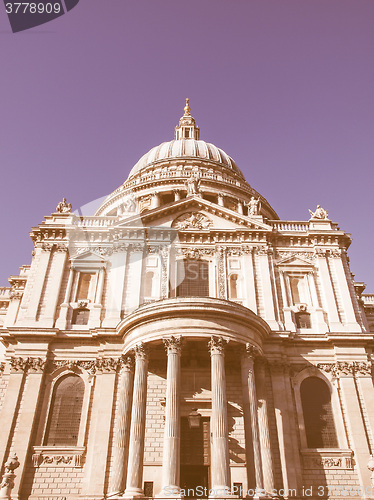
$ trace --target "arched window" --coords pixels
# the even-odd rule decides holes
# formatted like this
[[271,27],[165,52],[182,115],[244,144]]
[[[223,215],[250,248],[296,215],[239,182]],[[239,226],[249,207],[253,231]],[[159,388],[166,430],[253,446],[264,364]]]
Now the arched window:
[[189,297],[193,296],[204,297],[209,297],[209,281],[208,262],[206,261],[194,259],[185,259],[177,261],[177,296],[182,297]]
[[144,297],[152,297],[153,285],[154,273],[150,271],[147,271],[145,275],[144,290]]
[[231,274],[229,280],[229,298],[232,299],[237,299],[238,297],[238,275],[236,274]]
[[49,416],[44,444],[48,446],[77,446],[78,437],[84,393],[84,383],[80,376],[69,374],[56,382],[53,393],[51,403]]
[[318,377],[307,377],[301,384],[300,389],[307,443],[308,448],[334,448],[338,447],[338,443],[332,410],[330,390],[326,383]]

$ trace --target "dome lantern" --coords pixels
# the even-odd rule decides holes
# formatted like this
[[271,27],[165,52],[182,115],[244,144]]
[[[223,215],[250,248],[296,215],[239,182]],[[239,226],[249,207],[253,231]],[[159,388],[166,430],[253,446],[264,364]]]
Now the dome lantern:
[[200,132],[199,128],[196,124],[195,119],[191,115],[191,109],[189,105],[189,98],[186,98],[186,105],[184,108],[184,114],[179,121],[179,125],[175,127],[175,140],[186,139],[192,139],[199,140],[199,132]]

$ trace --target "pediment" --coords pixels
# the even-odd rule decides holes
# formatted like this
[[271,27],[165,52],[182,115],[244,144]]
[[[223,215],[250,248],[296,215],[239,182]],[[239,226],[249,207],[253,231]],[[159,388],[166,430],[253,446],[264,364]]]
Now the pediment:
[[284,257],[280,260],[277,263],[278,266],[282,266],[295,268],[300,267],[314,267],[314,265],[312,261],[306,257],[299,255],[291,256],[287,255],[289,256]]
[[83,270],[96,269],[102,267],[106,260],[103,256],[89,249],[81,248],[83,249],[77,249],[74,254],[71,258],[71,263],[72,267],[76,269]]
[[[225,230],[248,229],[272,231],[272,227],[263,222],[238,213],[225,207],[222,207],[196,196],[193,196],[171,203],[162,207],[157,208],[129,217],[118,222],[117,227],[132,227],[130,226],[157,227],[174,228],[181,230],[221,229]],[[191,224],[178,224],[192,216]],[[201,222],[201,224],[193,220],[196,216]],[[194,222],[196,227],[193,227]]]

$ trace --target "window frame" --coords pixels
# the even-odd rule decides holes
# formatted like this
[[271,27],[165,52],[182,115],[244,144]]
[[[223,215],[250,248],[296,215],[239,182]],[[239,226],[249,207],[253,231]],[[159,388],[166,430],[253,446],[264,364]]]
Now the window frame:
[[[72,367],[62,366],[46,376],[45,391],[35,443],[37,450],[47,452],[57,452],[65,450],[84,450],[85,437],[86,433],[88,414],[92,388],[93,376],[79,367],[74,366]],[[57,382],[68,375],[78,376],[83,380],[84,388],[83,400],[77,442],[76,446],[67,445],[62,446],[44,445],[46,439],[48,422],[51,414],[53,395]]]
[[[329,450],[340,451],[340,450],[347,451],[348,446],[342,414],[342,409],[340,403],[336,384],[336,380],[328,377],[315,367],[308,367],[303,370],[292,379],[292,384],[294,392],[297,414],[299,432],[301,447],[301,451],[312,451],[325,452]],[[324,382],[325,382],[330,392],[331,400],[332,413],[338,444],[338,448],[308,448],[303,409],[300,388],[303,381],[310,377],[320,378]]]

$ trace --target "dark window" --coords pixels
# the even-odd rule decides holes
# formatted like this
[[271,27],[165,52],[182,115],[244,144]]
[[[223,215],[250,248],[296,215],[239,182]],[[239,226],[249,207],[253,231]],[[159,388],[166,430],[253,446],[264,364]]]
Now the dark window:
[[59,380],[55,385],[53,393],[49,418],[46,435],[45,444],[51,446],[76,446],[77,444],[84,393],[84,382],[78,375],[67,375]]
[[311,328],[311,325],[310,314],[305,312],[300,312],[295,314],[296,324],[297,328]]
[[187,129],[185,129],[185,138],[189,138],[190,136],[190,131]]
[[88,324],[89,316],[89,310],[85,308],[78,308],[80,309],[75,309],[73,310],[72,319],[72,324],[77,325],[86,325]]
[[187,259],[183,260],[177,261],[177,296],[186,297],[194,296],[205,297],[209,296],[209,281],[208,262],[199,260]]
[[308,448],[334,448],[338,447],[337,437],[333,417],[330,391],[326,383],[318,377],[309,377],[302,382],[300,388],[306,435]]

